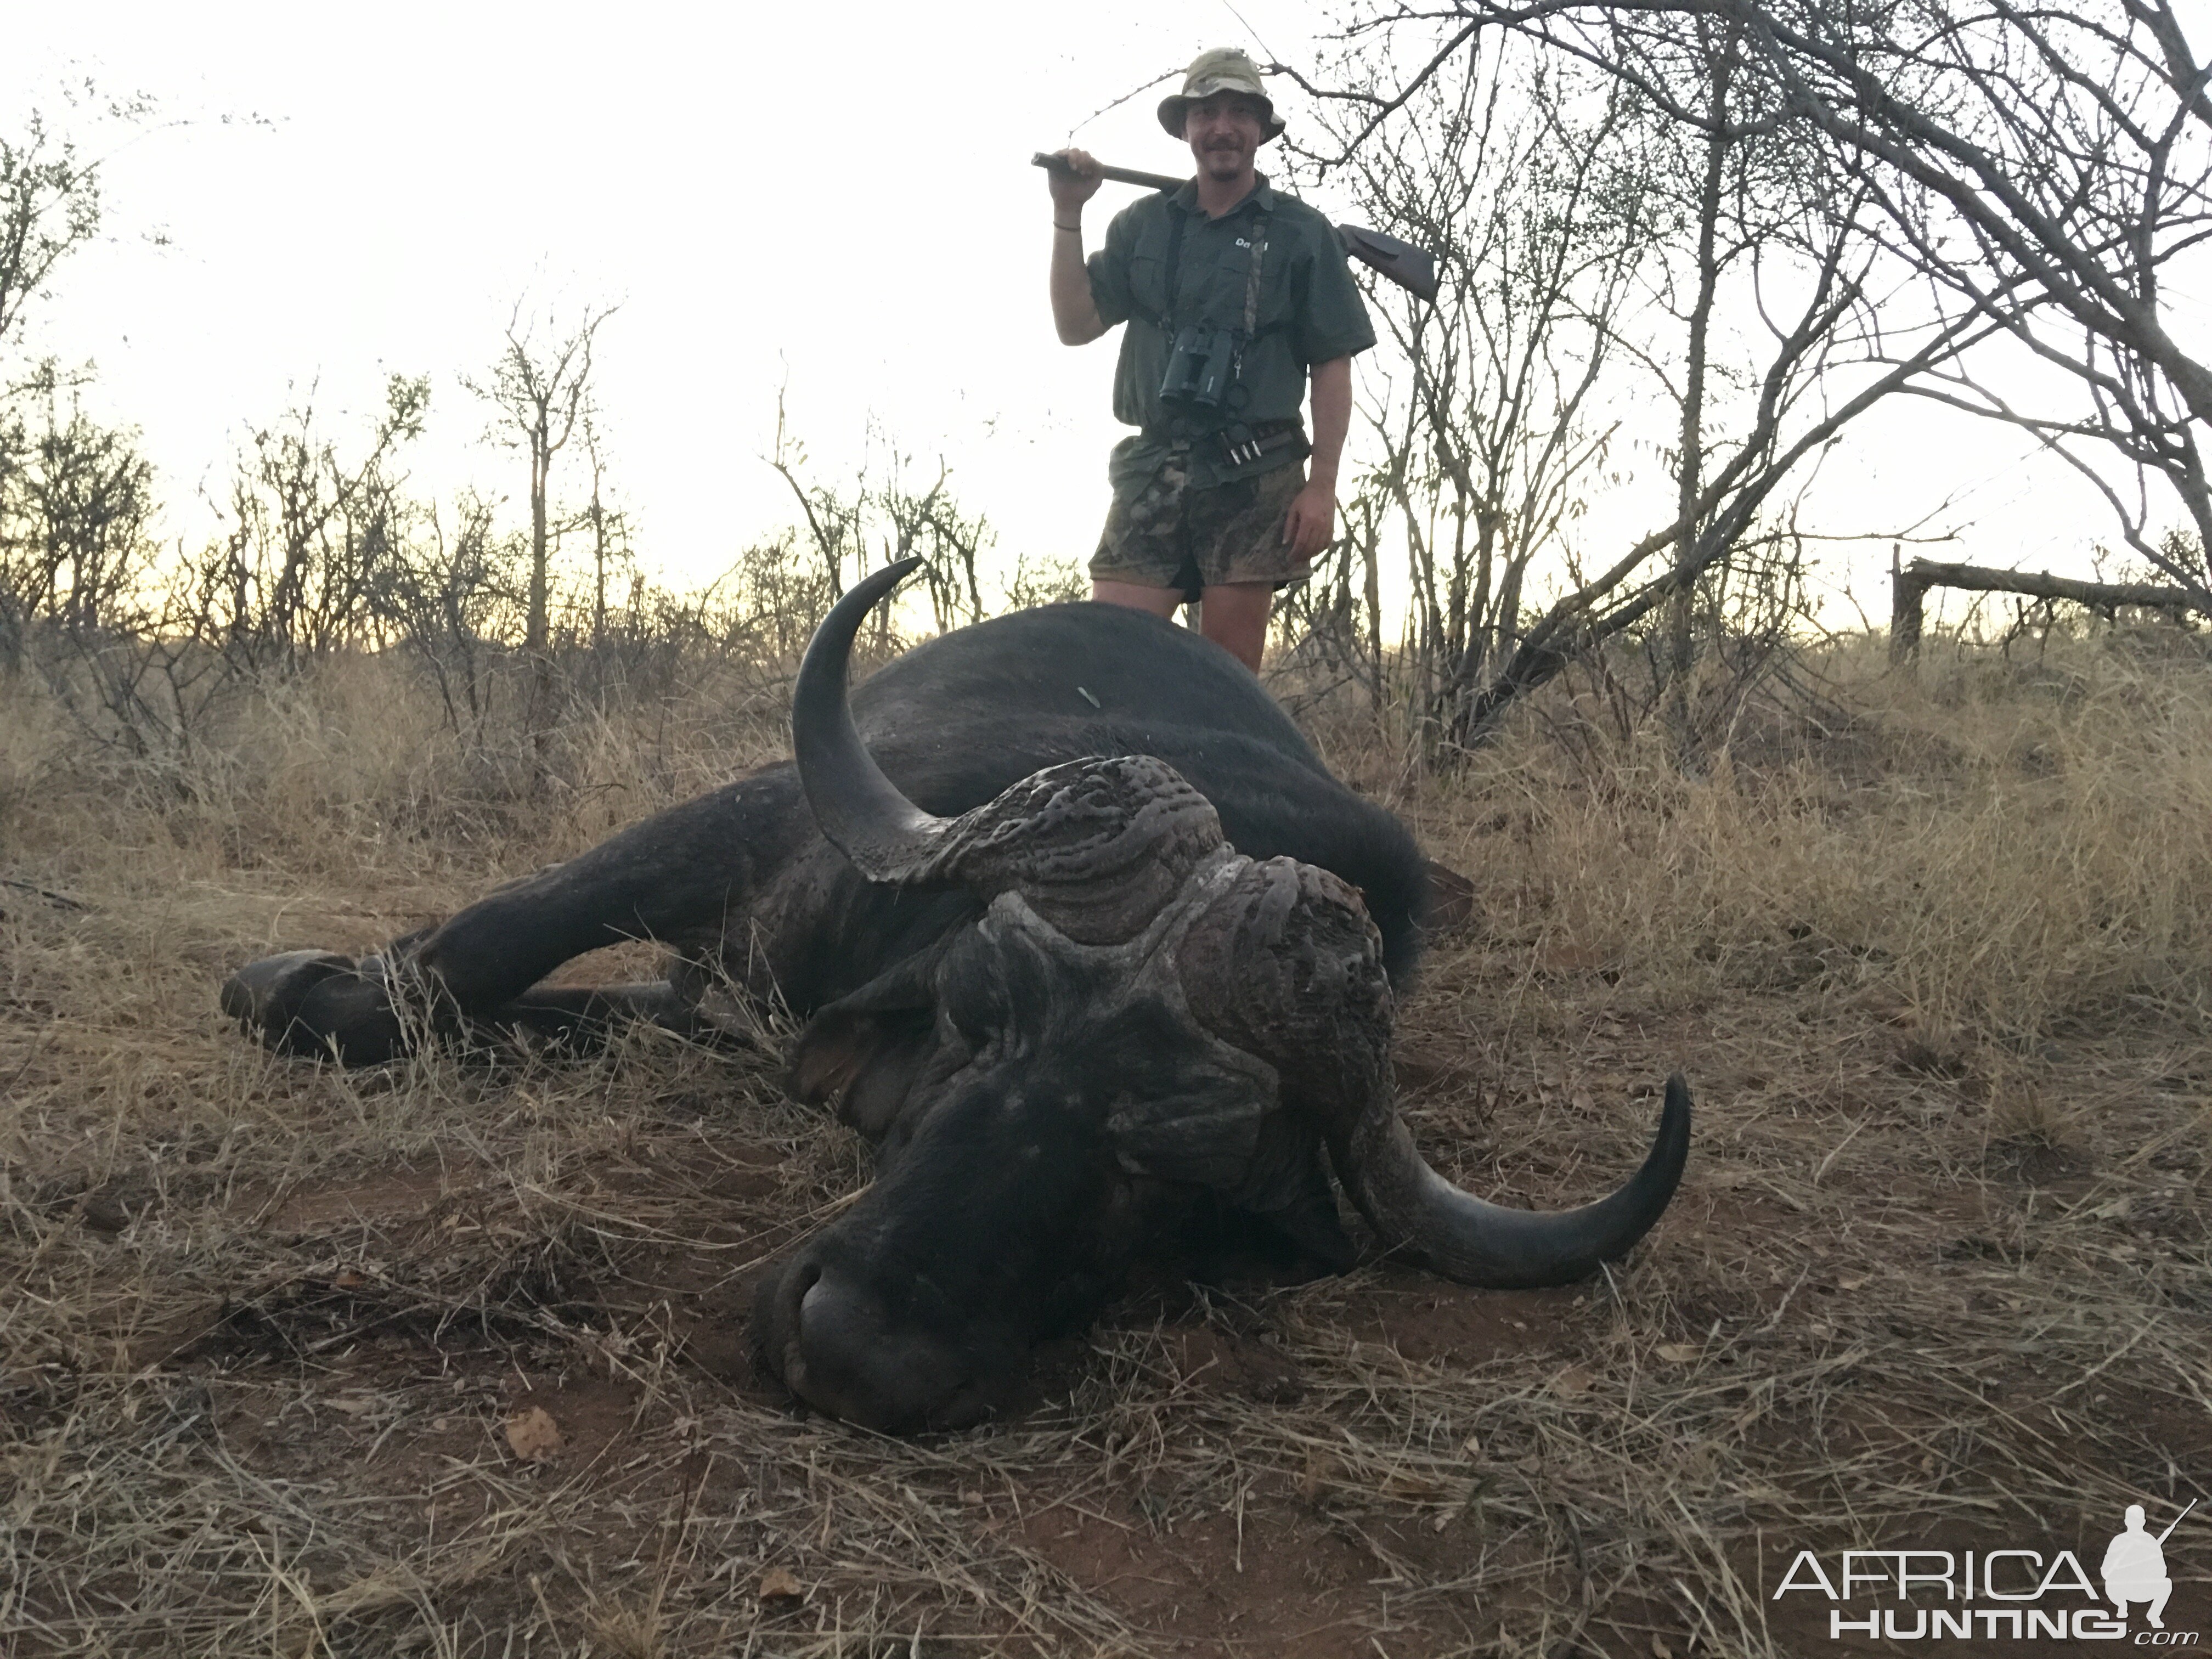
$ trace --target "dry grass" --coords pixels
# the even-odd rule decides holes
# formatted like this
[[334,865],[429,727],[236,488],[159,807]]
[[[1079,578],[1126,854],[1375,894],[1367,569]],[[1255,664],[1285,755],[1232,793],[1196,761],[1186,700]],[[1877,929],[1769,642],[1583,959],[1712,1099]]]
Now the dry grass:
[[[1760,707],[1699,776],[1682,776],[1649,733],[1608,738],[1565,696],[1458,780],[1394,791],[1438,856],[1475,878],[1480,915],[1440,945],[1402,1017],[1401,1086],[1430,1155],[1479,1189],[1555,1204],[1598,1190],[1633,1162],[1670,1065],[1699,1087],[1699,1137],[1685,1191],[1650,1245],[1601,1283],[1553,1293],[1475,1293],[1390,1267],[1302,1287],[1150,1285],[1046,1363],[1032,1412],[992,1431],[901,1444],[792,1414],[750,1378],[741,1347],[750,1270],[865,1179],[855,1146],[780,1097],[770,1066],[641,1034],[587,1064],[468,1066],[442,1056],[351,1077],[263,1058],[220,1026],[212,993],[222,969],[273,945],[368,946],[773,750],[775,711],[736,695],[580,726],[546,805],[520,805],[498,757],[437,741],[429,708],[371,663],[331,672],[167,769],[90,762],[26,690],[0,697],[0,1648],[13,1653],[233,1655],[1147,1654],[1791,1655],[1808,1638],[1768,1601],[1780,1553],[1884,1542],[2100,1549],[2124,1504],[2193,1494],[2212,1456],[2205,1186],[2212,899],[2212,673],[2081,644],[2027,667],[1970,656],[1904,682],[1838,650],[1820,707]],[[2191,1524],[2170,1540],[2179,1626],[2200,1620],[2209,1552]],[[503,1431],[528,1406],[550,1412],[564,1443],[526,1462]],[[1346,733],[1333,744],[1386,794],[1395,785]]]

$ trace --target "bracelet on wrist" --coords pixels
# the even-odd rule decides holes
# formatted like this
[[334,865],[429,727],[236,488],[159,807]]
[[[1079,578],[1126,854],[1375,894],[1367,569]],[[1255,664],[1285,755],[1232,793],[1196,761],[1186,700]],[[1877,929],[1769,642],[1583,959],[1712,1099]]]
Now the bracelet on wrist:
[[1054,230],[1059,231],[1079,234],[1082,228],[1079,222],[1075,224],[1064,224],[1056,220],[1053,222]]

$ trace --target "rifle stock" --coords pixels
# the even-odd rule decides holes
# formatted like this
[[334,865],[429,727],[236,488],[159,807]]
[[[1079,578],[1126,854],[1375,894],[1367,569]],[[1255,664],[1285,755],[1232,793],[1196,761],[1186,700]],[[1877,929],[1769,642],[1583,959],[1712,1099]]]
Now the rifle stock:
[[[1426,251],[1394,237],[1364,228],[1346,224],[1337,227],[1348,257],[1358,259],[1381,276],[1425,301],[1433,302],[1439,290],[1434,258]],[[1178,190],[1188,180],[1102,164],[1099,173],[1108,180],[1156,191]],[[1032,165],[1059,173],[1071,171],[1058,156],[1041,152],[1032,155]]]
[[[1100,174],[1108,180],[1158,191],[1173,191],[1180,188],[1188,179],[1115,167],[1101,165]],[[1031,164],[1059,174],[1071,173],[1073,170],[1056,155],[1041,152],[1033,155]]]

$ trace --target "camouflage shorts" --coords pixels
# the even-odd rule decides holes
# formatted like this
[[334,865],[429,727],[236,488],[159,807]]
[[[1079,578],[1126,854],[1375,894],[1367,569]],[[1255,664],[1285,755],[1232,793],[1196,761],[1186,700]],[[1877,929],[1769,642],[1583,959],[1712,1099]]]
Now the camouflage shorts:
[[1219,585],[1268,583],[1279,588],[1307,579],[1311,568],[1284,539],[1284,527],[1292,500],[1304,485],[1304,467],[1293,464],[1208,488],[1190,488],[1186,461],[1178,455],[1133,489],[1117,489],[1090,571],[1093,579],[1182,590],[1194,601],[1204,587]]

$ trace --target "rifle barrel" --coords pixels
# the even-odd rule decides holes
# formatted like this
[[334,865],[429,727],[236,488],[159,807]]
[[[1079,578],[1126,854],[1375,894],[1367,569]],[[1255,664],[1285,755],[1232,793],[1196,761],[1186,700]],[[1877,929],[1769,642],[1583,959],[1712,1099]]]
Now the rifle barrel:
[[2195,1506],[2197,1500],[2192,1498],[2190,1503],[2169,1526],[2158,1535],[2157,1542],[2162,1546],[2166,1540],[2179,1524]]

